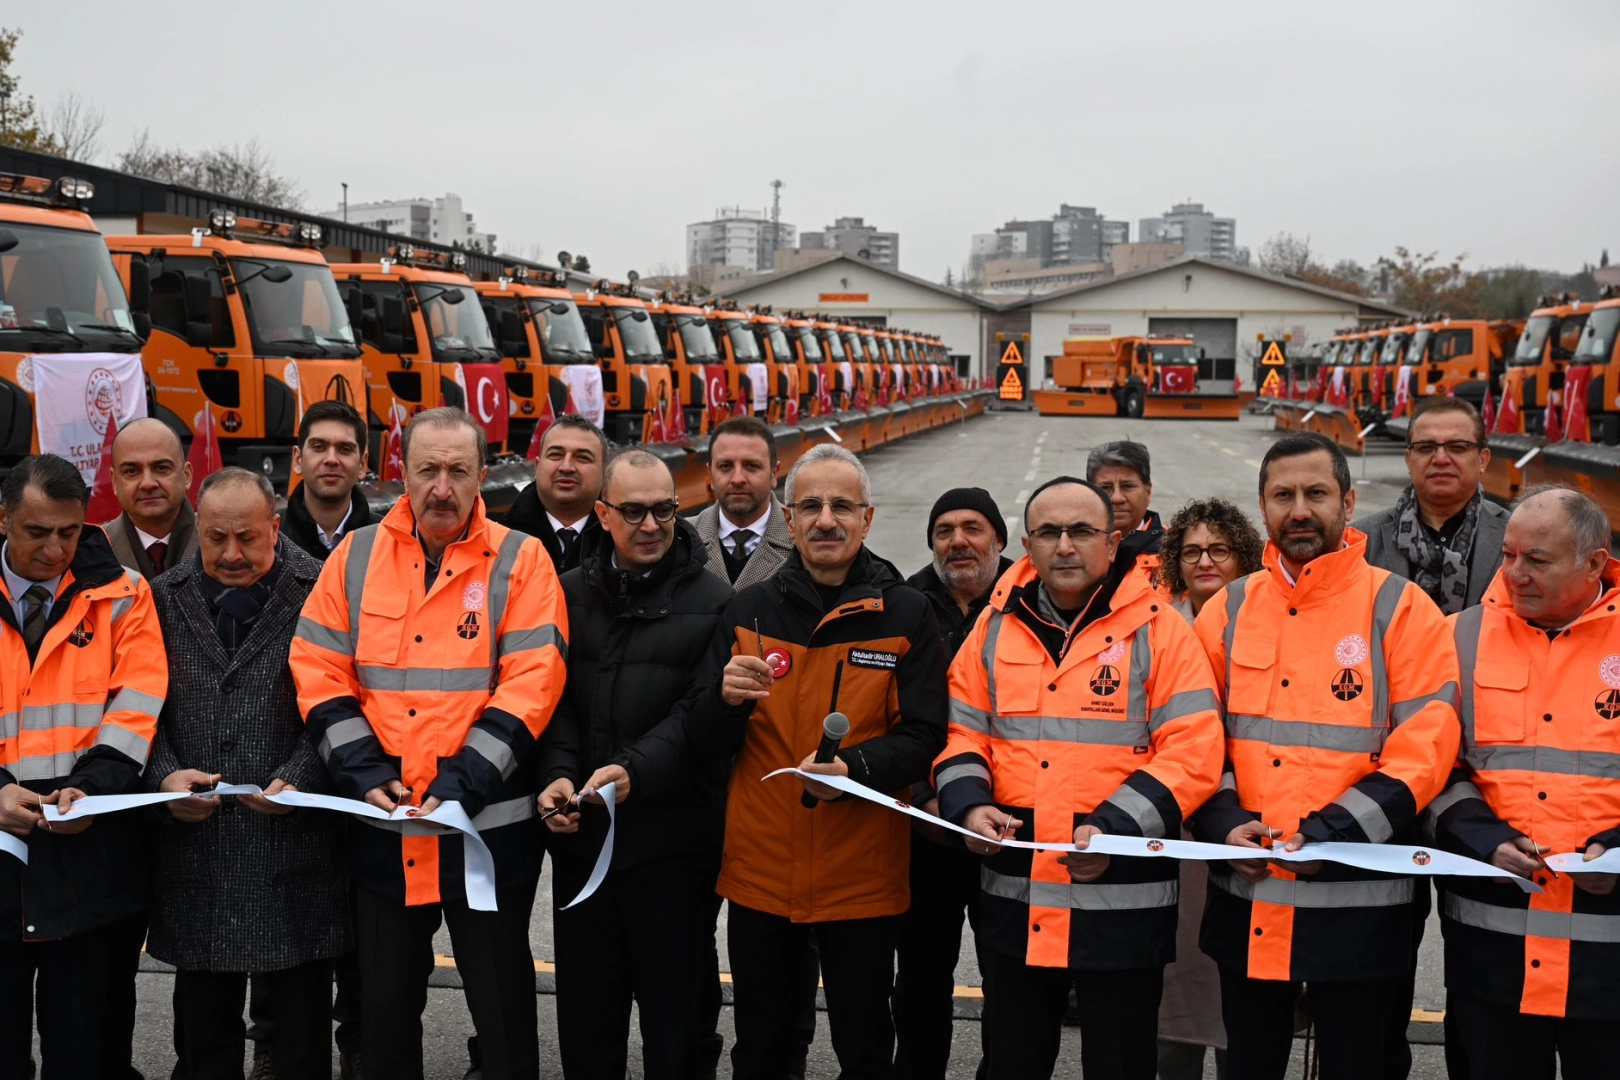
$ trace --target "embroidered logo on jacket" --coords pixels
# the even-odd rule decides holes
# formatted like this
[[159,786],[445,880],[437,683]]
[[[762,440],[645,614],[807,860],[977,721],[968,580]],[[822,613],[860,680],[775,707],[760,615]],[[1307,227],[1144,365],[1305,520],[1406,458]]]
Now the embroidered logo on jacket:
[[469,640],[477,638],[480,631],[480,626],[477,613],[473,611],[467,611],[458,623],[456,631],[459,637]]
[[1620,690],[1609,690],[1598,695],[1594,702],[1594,707],[1599,716],[1607,720],[1613,720],[1620,717]]
[[1602,681],[1608,686],[1615,689],[1620,689],[1620,655],[1609,655],[1604,658],[1600,665],[1599,675]]
[[464,588],[462,598],[464,609],[470,612],[482,611],[485,605],[486,593],[486,584],[479,581],[471,581]]
[[1359,671],[1351,668],[1344,668],[1337,673],[1332,682],[1332,692],[1336,699],[1343,701],[1349,701],[1359,697],[1363,690],[1363,680]]
[[67,636],[68,643],[79,648],[85,648],[93,641],[94,637],[93,627],[89,620],[85,618]]
[[888,670],[894,670],[900,657],[898,653],[852,648],[848,655],[848,661],[851,665],[861,667]]
[[1093,673],[1090,679],[1090,688],[1094,694],[1105,697],[1112,696],[1120,686],[1120,676],[1119,671],[1116,667],[1106,664],[1097,668]]
[[1365,661],[1369,654],[1369,647],[1366,639],[1356,634],[1352,634],[1340,639],[1335,648],[1335,658],[1342,667],[1350,667]]

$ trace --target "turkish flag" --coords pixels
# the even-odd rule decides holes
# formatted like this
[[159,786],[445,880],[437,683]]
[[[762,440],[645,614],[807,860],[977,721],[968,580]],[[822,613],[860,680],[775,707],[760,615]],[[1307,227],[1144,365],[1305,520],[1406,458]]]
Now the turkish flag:
[[1564,437],[1561,422],[1561,410],[1558,401],[1550,400],[1544,414],[1544,439],[1549,443],[1563,441]]
[[[1402,365],[1397,369],[1392,414],[1393,418],[1399,418],[1404,416],[1407,411],[1411,365]],[[1487,392],[1487,400],[1490,398]],[[1486,429],[1489,430],[1489,422]]]
[[1180,365],[1164,366],[1160,368],[1160,380],[1161,390],[1166,393],[1187,393],[1192,391],[1195,381],[1195,370],[1192,366]]
[[117,498],[112,475],[112,445],[117,433],[117,417],[115,412],[109,412],[107,425],[98,465],[86,514],[86,521],[97,525],[113,521],[122,513],[122,507]]
[[402,420],[405,410],[395,401],[391,407],[391,424],[384,447],[384,462],[381,480],[384,484],[390,481],[403,481]]
[[214,423],[209,403],[205,402],[204,410],[196,414],[193,419],[194,436],[187,459],[192,469],[192,476],[187,496],[195,507],[202,482],[210,475],[223,467],[220,450],[214,428]]
[[530,462],[537,460],[545,432],[555,422],[556,416],[552,404],[549,386],[551,376],[542,369],[542,381],[545,385],[542,390],[543,407],[537,419],[525,457]]
[[466,382],[467,410],[484,430],[488,442],[492,445],[504,445],[509,433],[510,410],[503,366],[497,363],[471,363],[461,365]]
[[1572,364],[1566,369],[1564,397],[1568,404],[1565,419],[1565,435],[1568,440],[1574,442],[1590,442],[1590,428],[1587,404],[1588,392],[1593,373],[1591,365],[1581,364]]
[[1497,413],[1494,433],[1501,434],[1521,434],[1521,423],[1516,400],[1512,386],[1504,386],[1499,413]]
[[1493,429],[1496,417],[1496,409],[1493,395],[1489,383],[1487,382],[1480,412],[1483,423],[1487,433]]

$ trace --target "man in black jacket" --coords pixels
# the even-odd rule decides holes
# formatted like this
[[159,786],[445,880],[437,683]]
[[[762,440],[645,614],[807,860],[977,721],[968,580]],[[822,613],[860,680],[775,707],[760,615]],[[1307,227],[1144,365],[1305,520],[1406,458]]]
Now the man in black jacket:
[[[956,834],[915,822],[911,838],[911,907],[903,919],[897,953],[897,970],[892,998],[897,1037],[896,1080],[943,1080],[950,1057],[953,1028],[954,973],[959,956],[963,913],[977,930],[981,859],[966,849]],[[1002,554],[1007,544],[1007,524],[993,497],[983,488],[957,488],[940,495],[930,514],[927,533],[934,559],[905,582],[928,598],[938,620],[947,660],[955,656],[986,605],[997,580],[1014,564]],[[921,781],[912,788],[912,804],[937,816],[938,800],[930,785]]]
[[[553,862],[559,1046],[565,1078],[616,1080],[626,1075],[630,998],[639,1005],[645,1077],[688,1080],[697,1070],[700,984],[712,923],[710,906],[719,865],[724,821],[724,768],[700,765],[683,750],[683,716],[711,686],[698,673],[731,595],[731,587],[705,569],[707,554],[694,529],[678,517],[674,481],[664,463],[646,451],[629,450],[610,463],[596,511],[601,525],[589,526],[581,540],[581,565],[561,577],[571,627],[565,695],[539,745],[543,783],[540,810],[565,809],[547,819]],[[575,908],[559,910],[582,889],[605,838],[608,820],[598,791],[614,783],[618,826],[610,872],[598,892]]]
[[586,528],[597,520],[594,508],[603,485],[609,446],[606,434],[586,417],[567,413],[553,422],[543,434],[539,456],[535,461],[535,482],[522,491],[499,523],[541,539],[559,575],[580,565],[582,549],[581,539]]
[[375,522],[369,504],[357,485],[367,466],[367,425],[351,404],[326,399],[308,407],[300,422],[293,463],[304,479],[289,495],[281,519],[281,533],[318,561],[323,563],[345,535]]

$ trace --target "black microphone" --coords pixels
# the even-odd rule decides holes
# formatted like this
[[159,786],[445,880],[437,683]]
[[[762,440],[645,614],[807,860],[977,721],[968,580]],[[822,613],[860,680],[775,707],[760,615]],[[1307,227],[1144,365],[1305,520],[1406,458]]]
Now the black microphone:
[[[832,712],[823,721],[823,735],[814,757],[815,764],[831,762],[843,739],[848,735],[851,725],[848,717],[840,712]],[[821,801],[806,790],[801,797],[801,804],[806,808],[813,808]]]

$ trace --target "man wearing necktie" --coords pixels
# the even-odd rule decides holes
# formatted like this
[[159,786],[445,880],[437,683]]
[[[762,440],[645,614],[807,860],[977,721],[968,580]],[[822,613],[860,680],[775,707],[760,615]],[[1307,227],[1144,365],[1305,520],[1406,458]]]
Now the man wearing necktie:
[[774,437],[768,425],[753,417],[734,417],[717,426],[711,434],[709,449],[710,486],[715,500],[696,517],[693,524],[708,550],[707,569],[739,589],[773,576],[784,565],[794,546],[780,504],[772,497],[780,467]]
[[112,472],[116,495],[124,512],[103,527],[120,563],[150,579],[189,559],[197,549],[194,513],[186,497],[193,474],[178,437],[165,423],[152,417],[135,420],[116,434],[112,448]]
[[535,481],[522,492],[499,522],[504,526],[539,538],[548,553],[558,575],[581,564],[580,536],[597,520],[593,507],[599,495],[609,448],[606,435],[590,420],[576,414],[566,414],[553,422],[543,435],[539,455],[535,462]]

